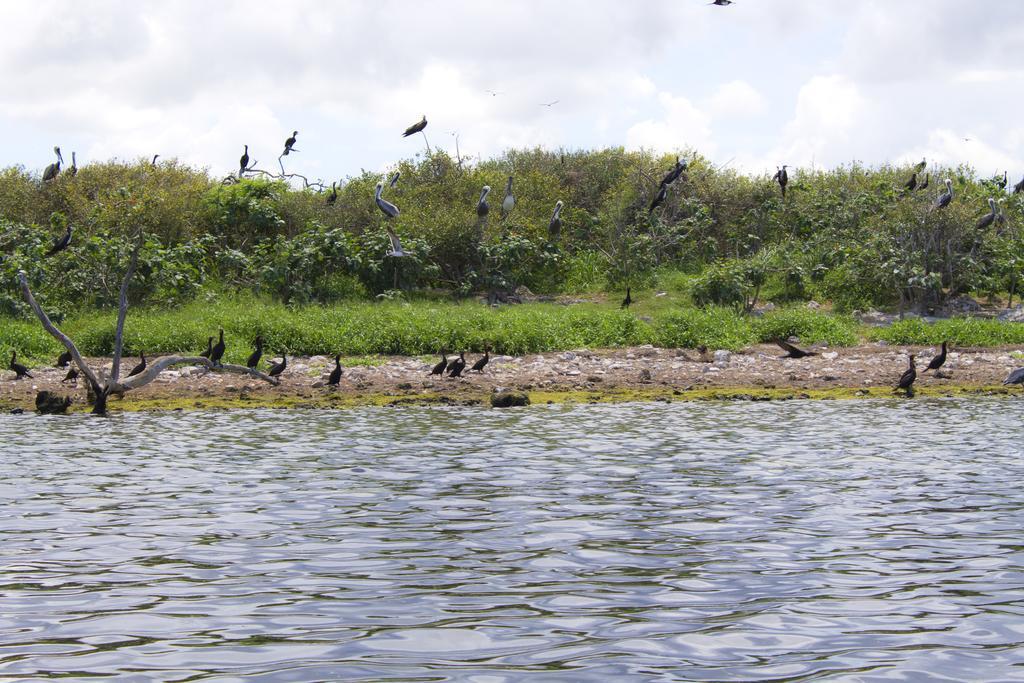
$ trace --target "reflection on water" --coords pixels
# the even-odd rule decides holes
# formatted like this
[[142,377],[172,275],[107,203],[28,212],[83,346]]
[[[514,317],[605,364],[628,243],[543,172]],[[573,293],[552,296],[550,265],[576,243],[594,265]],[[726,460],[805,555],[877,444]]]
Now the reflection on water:
[[145,680],[518,680],[651,680],[1024,680],[1023,403],[1016,401],[922,401],[540,407],[511,412],[439,409],[129,415],[103,419],[0,416],[0,679],[62,674]]

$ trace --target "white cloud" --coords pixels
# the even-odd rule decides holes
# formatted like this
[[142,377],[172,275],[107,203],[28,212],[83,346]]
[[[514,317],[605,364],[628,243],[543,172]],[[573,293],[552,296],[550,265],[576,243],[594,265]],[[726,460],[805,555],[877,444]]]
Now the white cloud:
[[708,110],[717,117],[734,117],[743,118],[755,116],[763,112],[766,107],[766,102],[763,96],[750,84],[741,80],[734,80],[721,85],[709,99],[707,105]]
[[689,147],[696,149],[704,154],[712,154],[714,150],[710,126],[710,117],[686,98],[673,95],[665,92],[660,92],[657,99],[663,110],[660,120],[648,119],[635,124],[626,131],[626,146],[632,149],[647,149],[659,152],[673,151]]

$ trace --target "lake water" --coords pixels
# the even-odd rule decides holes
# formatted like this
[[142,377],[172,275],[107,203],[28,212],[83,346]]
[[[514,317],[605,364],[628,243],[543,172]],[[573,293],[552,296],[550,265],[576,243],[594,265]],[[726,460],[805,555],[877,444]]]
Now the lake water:
[[540,406],[514,411],[432,408],[119,415],[109,419],[0,415],[0,680],[52,676],[130,680],[563,681],[687,680],[1024,681],[1024,402],[1012,399]]

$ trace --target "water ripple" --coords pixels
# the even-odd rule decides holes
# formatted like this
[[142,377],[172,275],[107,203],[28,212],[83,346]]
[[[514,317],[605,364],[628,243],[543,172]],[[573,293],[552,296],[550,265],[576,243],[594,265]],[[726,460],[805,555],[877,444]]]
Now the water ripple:
[[0,416],[0,674],[2,679],[50,676],[136,680],[453,680],[489,683],[533,677],[556,681],[657,680],[1024,680],[1024,568],[1021,427],[1024,405],[1016,401],[925,401],[552,406],[510,412],[421,408],[315,412],[272,411],[125,415],[109,419]]

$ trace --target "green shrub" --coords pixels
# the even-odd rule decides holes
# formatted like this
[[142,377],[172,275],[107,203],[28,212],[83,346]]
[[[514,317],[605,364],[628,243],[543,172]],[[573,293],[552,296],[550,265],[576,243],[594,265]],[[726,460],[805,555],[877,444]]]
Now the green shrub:
[[748,320],[731,308],[711,307],[710,308],[682,310],[668,314],[657,321],[655,333],[656,342],[659,346],[673,348],[693,348],[702,345],[715,349],[739,350],[758,341]]
[[805,308],[793,308],[773,311],[753,321],[753,328],[758,341],[764,343],[795,336],[805,343],[823,343],[836,346],[851,346],[858,342],[857,325],[851,317],[833,315]]

